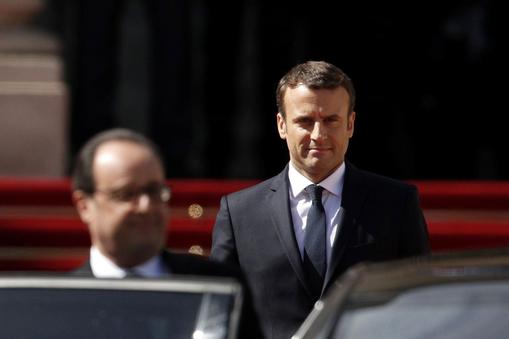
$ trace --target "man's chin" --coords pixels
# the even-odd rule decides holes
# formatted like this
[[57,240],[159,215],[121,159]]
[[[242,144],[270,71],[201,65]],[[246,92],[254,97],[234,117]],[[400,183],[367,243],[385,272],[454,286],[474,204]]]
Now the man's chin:
[[314,157],[316,158],[311,158],[307,163],[307,168],[310,173],[316,173],[314,174],[320,173],[326,171],[326,168],[331,166],[327,166],[327,162],[320,158]]
[[161,232],[160,229],[137,229],[136,231],[129,234],[130,239],[131,247],[137,251],[142,251],[143,249],[160,248],[164,246],[166,239],[166,232]]
[[[132,266],[140,265],[147,261],[151,259],[155,256],[159,254],[163,247],[158,244],[138,244],[134,245],[128,256],[126,258]],[[136,249],[134,246],[137,246]]]
[[308,162],[306,167],[307,169],[307,173],[315,178],[319,177],[319,178],[323,179],[325,178],[333,172],[338,166],[339,165],[333,166],[331,166],[329,162],[325,163],[326,162],[315,160],[317,161],[312,161]]

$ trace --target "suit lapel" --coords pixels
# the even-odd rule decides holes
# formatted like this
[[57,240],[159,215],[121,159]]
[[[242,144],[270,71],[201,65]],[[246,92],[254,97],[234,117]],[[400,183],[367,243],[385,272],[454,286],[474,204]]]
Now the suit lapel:
[[342,217],[340,220],[339,229],[332,250],[331,260],[326,275],[324,284],[323,293],[336,275],[335,273],[347,247],[352,234],[356,228],[357,220],[367,193],[367,187],[364,182],[361,172],[348,162],[346,162],[346,166],[344,184],[342,196]]
[[271,212],[271,218],[278,237],[294,271],[310,296],[312,295],[310,288],[307,284],[302,265],[302,262],[294,232],[290,208],[289,199],[288,165],[274,180],[270,187],[271,193],[268,197],[268,208]]

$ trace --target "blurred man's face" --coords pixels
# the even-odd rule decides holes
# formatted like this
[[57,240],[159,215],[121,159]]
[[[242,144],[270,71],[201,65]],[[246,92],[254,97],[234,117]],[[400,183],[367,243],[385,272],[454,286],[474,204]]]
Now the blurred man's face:
[[91,195],[84,195],[79,192],[75,192],[78,210],[83,221],[88,225],[92,243],[105,255],[115,262],[118,266],[129,267],[142,263],[157,254],[164,246],[166,238],[166,229],[168,218],[167,194],[163,169],[161,164],[151,151],[142,145],[127,141],[112,141],[102,144],[97,150],[93,165],[93,171],[95,182],[95,192]]
[[302,84],[294,88],[287,88],[284,98],[286,117],[285,119],[280,112],[277,116],[278,129],[281,138],[286,140],[292,163],[300,173],[315,183],[322,181],[343,163],[350,139],[353,135],[355,118],[355,112],[348,114],[350,99],[346,90],[341,87],[333,89],[311,89]]

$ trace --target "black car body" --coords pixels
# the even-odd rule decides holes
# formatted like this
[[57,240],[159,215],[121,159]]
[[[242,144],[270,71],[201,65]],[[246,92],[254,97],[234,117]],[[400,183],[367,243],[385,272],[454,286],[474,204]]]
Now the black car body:
[[337,338],[343,339],[360,338],[392,339],[443,338],[475,338],[490,339],[507,337],[509,332],[509,249],[504,249],[444,254],[377,264],[361,264],[348,270],[324,298],[316,303],[315,308],[292,339],[304,339]]

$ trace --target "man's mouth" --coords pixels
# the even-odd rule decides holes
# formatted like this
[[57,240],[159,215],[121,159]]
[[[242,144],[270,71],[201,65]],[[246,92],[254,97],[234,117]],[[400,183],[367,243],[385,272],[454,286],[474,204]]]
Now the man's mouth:
[[325,152],[330,150],[330,148],[327,148],[321,147],[319,148],[308,148],[309,152],[317,152],[315,153]]

